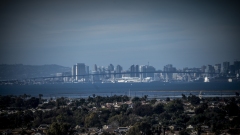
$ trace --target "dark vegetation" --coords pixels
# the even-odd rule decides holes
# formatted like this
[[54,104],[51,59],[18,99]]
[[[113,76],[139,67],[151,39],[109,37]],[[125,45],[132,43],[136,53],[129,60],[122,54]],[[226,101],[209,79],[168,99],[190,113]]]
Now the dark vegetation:
[[[182,99],[178,99],[163,101],[158,101],[155,99],[148,100],[146,96],[140,98],[135,96],[132,100],[132,104],[128,103],[130,97],[124,96],[117,96],[115,95],[110,97],[90,96],[86,99],[83,98],[72,100],[63,97],[55,100],[50,99],[47,103],[42,97],[43,95],[39,94],[39,97],[33,97],[25,94],[20,96],[0,96],[0,108],[1,112],[0,117],[0,129],[8,129],[21,128],[27,131],[33,128],[37,128],[40,124],[46,124],[50,125],[47,131],[47,134],[52,135],[59,135],[72,134],[77,131],[73,128],[78,124],[81,128],[80,132],[86,132],[88,128],[93,127],[102,128],[103,125],[110,125],[114,128],[132,126],[126,134],[131,135],[146,134],[144,135],[159,134],[164,132],[167,130],[172,130],[168,127],[173,125],[177,127],[178,134],[190,134],[191,130],[187,129],[187,125],[194,125],[194,130],[199,133],[203,132],[201,128],[204,125],[209,127],[209,131],[218,134],[226,131],[226,132],[239,134],[240,122],[240,114],[239,109],[240,99],[236,97],[223,99],[217,98],[208,98],[200,100],[197,96],[193,95],[187,96],[183,95]],[[119,104],[117,108],[113,104],[107,105],[107,103],[117,103]],[[187,113],[188,108],[195,111],[192,113]],[[113,134],[105,132],[103,134]],[[191,104],[192,105],[186,105],[184,104]]]

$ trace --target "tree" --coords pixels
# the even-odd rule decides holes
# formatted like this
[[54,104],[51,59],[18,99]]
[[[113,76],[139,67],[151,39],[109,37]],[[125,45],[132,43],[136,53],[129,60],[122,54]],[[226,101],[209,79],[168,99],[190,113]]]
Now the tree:
[[239,110],[235,100],[235,98],[232,98],[229,104],[227,104],[225,108],[229,116],[237,116],[239,114]]
[[184,110],[183,105],[181,100],[177,99],[178,100],[174,100],[169,103],[165,106],[166,111],[170,113],[181,112],[185,111]]
[[122,104],[119,109],[119,111],[126,112],[128,108],[128,104]]
[[182,99],[184,100],[188,99],[187,98],[185,94],[182,94]]
[[41,94],[39,94],[39,102],[41,103],[43,95]]
[[36,108],[37,107],[39,103],[39,99],[34,97],[32,97],[25,102],[25,107],[30,108]]
[[100,135],[116,135],[114,133],[110,133],[103,131],[104,132]]
[[157,104],[157,105],[153,107],[153,113],[159,114],[165,111],[164,109],[164,105],[162,104]]
[[179,135],[189,135],[189,133],[185,130],[181,130],[179,133]]
[[154,98],[150,101],[151,104],[155,104],[157,100]]
[[130,128],[127,134],[128,135],[151,135],[152,133],[151,129],[151,125],[149,123],[145,122],[140,122],[142,123],[138,123],[134,124],[134,126]]
[[147,104],[146,105],[142,105],[135,108],[134,107],[134,111],[133,111],[136,115],[143,116],[147,116],[145,115],[149,116],[153,114],[153,109],[151,105]]
[[138,97],[134,97],[132,100],[133,103],[139,102],[140,100],[140,98]]
[[188,101],[191,102],[192,105],[198,105],[200,102],[200,98],[194,95],[190,96],[188,96]]
[[141,99],[143,101],[147,101],[148,95],[144,95]]
[[22,98],[20,97],[16,97],[15,101],[15,105],[13,106],[18,107],[24,107],[24,102]]
[[85,127],[101,127],[101,124],[99,120],[99,115],[97,113],[93,112],[89,114],[85,119]]
[[61,123],[53,122],[48,130],[47,134],[50,135],[66,135],[68,132],[69,127],[70,129],[70,125],[66,123]]
[[208,107],[207,103],[203,103],[205,104],[201,104],[199,107],[195,108],[195,114],[200,114],[204,112],[204,109],[205,111]]
[[60,97],[62,98],[58,98],[56,101],[57,108],[58,107],[59,107],[67,104],[66,103],[66,102],[64,97]]

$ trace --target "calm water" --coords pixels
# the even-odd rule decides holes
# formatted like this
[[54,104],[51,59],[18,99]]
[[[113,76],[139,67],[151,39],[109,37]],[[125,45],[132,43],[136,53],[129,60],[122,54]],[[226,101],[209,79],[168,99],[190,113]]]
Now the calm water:
[[92,83],[65,84],[56,84],[34,85],[12,85],[0,86],[0,95],[21,95],[25,93],[36,97],[40,94],[44,94],[42,95],[46,98],[54,97],[53,98],[61,97],[78,98],[85,98],[94,94],[96,95],[103,96],[119,95],[136,96],[142,97],[144,95],[148,95],[149,98],[159,98],[174,97],[176,98],[181,97],[181,94],[189,95],[190,94],[198,95],[201,90],[203,96],[208,97],[219,96],[217,97],[226,96],[235,96],[235,92],[240,92],[240,83],[165,83],[155,82],[153,83],[96,83],[92,84]]

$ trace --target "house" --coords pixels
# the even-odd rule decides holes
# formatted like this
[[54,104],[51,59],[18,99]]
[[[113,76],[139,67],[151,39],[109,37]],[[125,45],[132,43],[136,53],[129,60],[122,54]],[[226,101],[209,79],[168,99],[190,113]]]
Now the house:
[[122,132],[126,132],[130,129],[127,127],[118,127],[117,131],[120,133]]
[[103,128],[103,130],[107,130],[108,129],[113,127],[110,125],[104,125]]
[[10,130],[6,130],[2,132],[2,135],[8,135],[12,134],[12,131]]
[[81,129],[81,126],[77,125],[76,125],[74,129],[79,130],[77,129]]
[[31,134],[32,135],[45,135],[47,134],[43,133],[43,131],[37,131]]
[[200,127],[202,128],[201,129],[204,131],[209,130],[209,126],[204,125]]
[[49,127],[49,125],[45,124],[41,124],[38,128],[38,129],[43,130],[50,128]]
[[88,128],[89,133],[96,133],[100,130],[96,127],[90,127],[92,128]]
[[172,125],[170,126],[169,127],[170,130],[175,130],[176,129],[176,125]]
[[39,130],[37,131],[42,131],[43,133],[47,133],[46,132],[49,127],[49,125],[45,124],[41,124],[37,129]]
[[112,133],[117,129],[111,125],[104,125],[102,129],[103,129],[103,131],[107,132]]
[[185,128],[188,129],[193,129],[195,128],[191,125],[189,125]]
[[176,125],[173,125],[169,126],[169,129],[173,131],[177,131],[182,130],[182,127]]

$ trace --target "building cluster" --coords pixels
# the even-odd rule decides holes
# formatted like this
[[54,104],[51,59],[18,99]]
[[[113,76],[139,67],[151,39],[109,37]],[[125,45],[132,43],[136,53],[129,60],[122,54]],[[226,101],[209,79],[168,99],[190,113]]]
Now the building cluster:
[[166,82],[183,81],[187,82],[198,81],[203,81],[208,82],[215,79],[221,80],[221,78],[226,81],[230,81],[235,80],[239,78],[240,68],[240,61],[235,61],[231,66],[229,62],[224,62],[221,64],[209,65],[205,65],[199,68],[188,68],[178,69],[171,64],[165,65],[162,70],[158,70],[154,67],[149,65],[131,65],[129,69],[125,70],[119,65],[115,66],[111,64],[106,67],[102,66],[97,66],[96,63],[91,71],[88,66],[83,63],[78,63],[72,66],[71,78],[68,77],[65,81],[74,82],[100,82],[105,83],[110,82],[114,83],[121,82],[144,82],[159,81]]
[[121,65],[116,65],[110,64],[106,67],[102,66],[97,66],[95,63],[92,69],[84,63],[77,63],[73,65],[71,71],[53,74],[51,77],[41,77],[32,79],[16,80],[12,80],[0,81],[0,85],[9,85],[16,84],[20,85],[37,84],[45,84],[68,83],[133,83],[156,82],[240,82],[240,60],[235,60],[231,65],[230,62],[225,62],[213,65],[203,65],[202,67],[194,68],[190,68],[186,67],[182,69],[178,69],[171,64],[165,65],[162,70],[158,70],[154,67],[150,65],[132,65],[125,71]]

